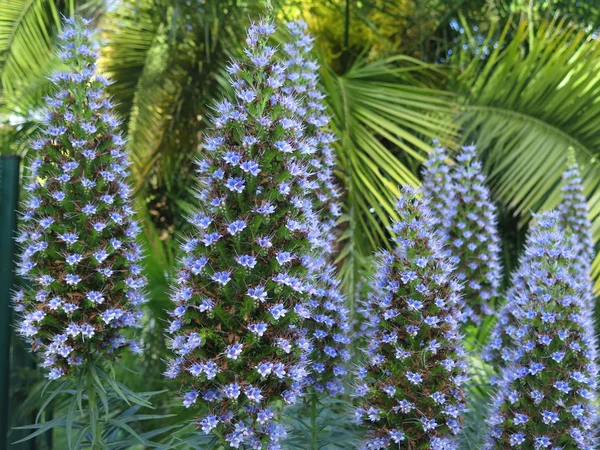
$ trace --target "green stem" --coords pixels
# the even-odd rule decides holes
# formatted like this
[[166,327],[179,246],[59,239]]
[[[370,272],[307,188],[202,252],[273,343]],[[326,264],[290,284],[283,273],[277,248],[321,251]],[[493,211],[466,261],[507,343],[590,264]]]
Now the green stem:
[[317,424],[317,394],[313,393],[311,401],[311,450],[318,450]]
[[91,450],[99,450],[101,447],[101,428],[99,422],[99,413],[96,392],[96,388],[94,380],[92,367],[89,367],[87,373],[86,387],[88,400],[89,411],[90,429],[92,437],[92,441]]

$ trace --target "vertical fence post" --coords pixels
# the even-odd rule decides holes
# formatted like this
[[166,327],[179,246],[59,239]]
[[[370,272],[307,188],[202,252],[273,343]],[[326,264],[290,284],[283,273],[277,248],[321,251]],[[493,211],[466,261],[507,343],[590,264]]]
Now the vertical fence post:
[[14,155],[0,155],[0,450],[8,450],[9,416],[9,385],[10,373],[11,321],[10,294],[15,279],[14,266],[16,223],[17,216],[16,212],[19,194],[19,157]]

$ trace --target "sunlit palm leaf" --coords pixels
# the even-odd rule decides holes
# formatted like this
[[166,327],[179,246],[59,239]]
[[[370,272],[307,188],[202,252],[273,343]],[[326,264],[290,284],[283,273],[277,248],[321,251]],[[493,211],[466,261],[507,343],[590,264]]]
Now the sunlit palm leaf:
[[[164,134],[172,119],[172,114],[176,104],[174,100],[180,95],[182,88],[182,77],[186,77],[186,73],[169,65],[171,48],[168,42],[168,23],[162,23],[154,27],[147,10],[138,14],[145,19],[133,22],[134,25],[123,30],[118,28],[123,21],[112,18],[111,23],[114,27],[106,35],[113,46],[106,49],[105,54],[112,56],[102,60],[108,66],[121,61],[115,61],[115,52],[120,56],[132,55],[126,59],[130,66],[126,68],[120,64],[113,70],[119,75],[123,75],[124,82],[115,87],[115,96],[122,100],[121,107],[129,118],[128,127],[128,145],[133,165],[134,186],[138,191],[147,181],[148,175],[160,155],[159,148],[163,142]],[[126,85],[137,78],[137,83],[134,90]],[[124,71],[133,71],[135,75],[121,73]],[[115,50],[119,44],[125,44],[121,49]],[[130,8],[124,8],[125,13],[129,13]],[[145,26],[143,30],[139,29],[141,25]]]
[[56,30],[60,28],[60,17],[59,10],[54,0],[4,0],[0,9],[0,73],[3,89],[8,90],[13,89],[15,84],[40,74],[41,68],[52,57],[52,41]]
[[374,251],[389,245],[387,228],[391,218],[397,217],[395,206],[399,185],[418,185],[416,169],[431,148],[432,139],[451,136],[454,130],[448,118],[452,110],[452,96],[428,87],[445,76],[431,67],[408,57],[399,56],[369,63],[359,60],[345,75],[337,76],[330,70],[324,73],[324,83],[333,117],[332,124],[338,136],[339,175],[345,187],[345,230],[339,239],[340,249],[338,261],[341,265],[341,274],[350,302],[354,304],[355,291],[367,259]]
[[[560,178],[567,165],[569,148],[573,148],[576,157],[584,169],[584,176],[592,217],[595,241],[600,240],[600,166],[596,158],[600,153],[600,103],[596,100],[600,89],[600,48],[592,35],[562,20],[543,21],[532,34],[526,21],[513,30],[510,42],[505,42],[508,26],[496,48],[486,60],[472,60],[460,78],[460,88],[465,95],[459,119],[465,130],[465,140],[474,141],[483,153],[490,182],[496,196],[508,205],[521,219],[522,225],[529,219],[531,212],[555,207],[562,200]],[[597,280],[600,274],[600,260],[596,259],[594,273]]]
[[49,92],[49,84],[46,77],[56,65],[54,54],[53,41],[62,24],[62,16],[85,13],[88,18],[95,18],[104,11],[105,5],[103,0],[3,0],[0,5],[0,85],[3,92],[2,107],[8,109],[9,113],[23,114],[28,112],[28,107],[34,108],[40,105],[40,98]]

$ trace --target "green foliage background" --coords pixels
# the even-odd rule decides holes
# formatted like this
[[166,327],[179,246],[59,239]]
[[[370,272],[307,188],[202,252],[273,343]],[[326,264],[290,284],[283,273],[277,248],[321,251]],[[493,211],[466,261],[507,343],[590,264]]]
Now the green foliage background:
[[[169,303],[167,293],[178,237],[187,231],[185,217],[194,201],[194,160],[202,155],[197,151],[198,136],[209,124],[210,104],[228,89],[224,69],[229,58],[239,53],[249,21],[271,7],[282,21],[302,17],[316,38],[323,88],[327,93],[332,124],[337,135],[338,179],[345,192],[337,263],[350,307],[354,306],[370,270],[369,261],[373,251],[389,245],[387,230],[400,184],[419,184],[419,169],[436,138],[453,150],[463,143],[476,143],[500,212],[499,225],[503,240],[506,279],[514,268],[531,213],[556,206],[561,200],[559,180],[571,150],[582,168],[596,243],[600,240],[600,47],[597,43],[600,9],[595,3],[567,0],[218,0],[3,0],[0,4],[0,148],[3,153],[25,154],[27,137],[35,131],[44,97],[52,88],[46,76],[60,64],[52,54],[62,15],[82,14],[93,19],[100,30],[101,54],[100,69],[115,80],[110,89],[123,119],[131,157],[136,200],[145,229],[144,242],[151,300],[143,336],[148,350],[142,357],[124,360],[119,377],[132,388],[142,382],[144,391],[177,390],[161,377],[166,355],[163,328]],[[357,435],[351,424],[333,428],[331,424],[350,423],[343,405],[318,405],[318,423],[310,423],[307,403],[288,413],[292,432],[289,448],[303,448],[305,433],[317,432],[323,449],[349,448]],[[488,393],[486,368],[474,360],[473,401],[463,448],[478,448]],[[38,373],[25,368],[14,373],[15,397],[25,405],[14,419],[21,422],[39,404]],[[187,416],[170,392],[155,396],[157,411],[180,414],[173,422]],[[177,448],[192,448],[193,431],[163,439]],[[40,448],[60,448],[60,431],[51,438],[39,439]],[[595,287],[600,288],[600,257],[594,264]]]

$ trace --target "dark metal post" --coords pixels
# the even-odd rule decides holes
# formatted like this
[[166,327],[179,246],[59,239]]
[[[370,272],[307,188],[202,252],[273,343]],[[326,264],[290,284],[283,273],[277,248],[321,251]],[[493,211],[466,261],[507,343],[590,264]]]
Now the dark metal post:
[[14,155],[0,155],[0,450],[8,450],[9,414],[9,395],[11,332],[11,320],[10,297],[15,278],[14,266],[15,250],[15,240],[17,216],[16,212],[19,196],[19,157]]

